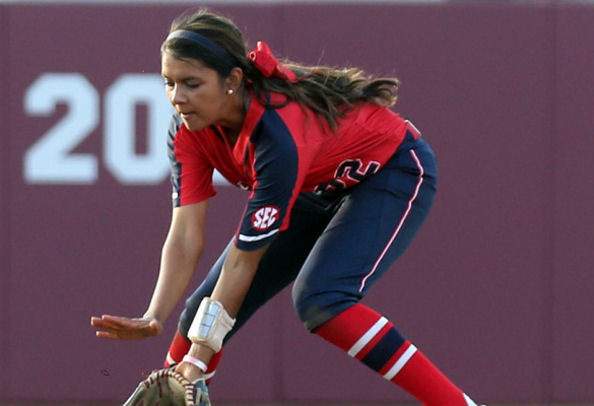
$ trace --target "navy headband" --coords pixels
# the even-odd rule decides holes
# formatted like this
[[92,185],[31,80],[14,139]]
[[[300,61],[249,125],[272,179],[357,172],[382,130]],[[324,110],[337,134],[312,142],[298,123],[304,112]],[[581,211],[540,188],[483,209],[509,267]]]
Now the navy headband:
[[200,34],[189,30],[177,30],[170,33],[164,42],[174,39],[184,39],[192,42],[204,48],[224,61],[231,67],[234,67],[238,65],[236,58],[215,42]]

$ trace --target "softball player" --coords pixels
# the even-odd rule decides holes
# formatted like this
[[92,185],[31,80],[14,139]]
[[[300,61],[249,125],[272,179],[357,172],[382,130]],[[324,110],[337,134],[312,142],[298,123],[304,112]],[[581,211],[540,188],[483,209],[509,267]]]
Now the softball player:
[[355,69],[340,70],[279,63],[265,43],[260,42],[252,53],[247,54],[241,33],[230,20],[204,11],[177,18],[162,46],[162,73],[168,95],[176,111],[169,130],[169,156],[171,163],[174,207],[170,231],[164,244],[158,281],[149,307],[142,318],[134,319],[106,315],[91,320],[100,338],[135,339],[161,333],[163,323],[182,295],[195,269],[204,244],[208,199],[216,193],[211,182],[214,168],[233,184],[250,191],[243,217],[234,236],[200,286],[187,301],[165,365],[177,364],[177,370],[190,380],[212,378],[224,345],[258,308],[293,281],[294,308],[307,329],[340,348],[429,406],[467,406],[476,404],[437,369],[387,318],[358,302],[410,244],[429,211],[435,194],[437,172],[433,153],[416,128],[387,107],[396,102],[397,79],[371,79]]

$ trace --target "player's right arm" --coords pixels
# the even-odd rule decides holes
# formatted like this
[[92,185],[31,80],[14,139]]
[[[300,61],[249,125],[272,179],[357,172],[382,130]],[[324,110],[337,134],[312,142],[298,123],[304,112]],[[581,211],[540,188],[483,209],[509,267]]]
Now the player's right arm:
[[212,169],[189,133],[180,132],[181,120],[174,114],[168,132],[168,154],[171,166],[171,178],[173,189],[172,197],[173,209],[170,228],[161,253],[161,262],[157,282],[148,308],[141,318],[131,318],[107,315],[91,318],[91,324],[98,329],[97,336],[102,338],[121,339],[140,339],[160,334],[163,328],[163,324],[180,299],[192,276],[203,249],[205,236],[204,227],[207,208],[207,199],[215,194],[212,184]]
[[181,298],[190,281],[203,250],[205,238],[205,223],[207,208],[207,200],[193,204],[174,208],[170,228],[162,250],[159,275],[150,304],[144,316],[146,318],[153,318],[163,323]]

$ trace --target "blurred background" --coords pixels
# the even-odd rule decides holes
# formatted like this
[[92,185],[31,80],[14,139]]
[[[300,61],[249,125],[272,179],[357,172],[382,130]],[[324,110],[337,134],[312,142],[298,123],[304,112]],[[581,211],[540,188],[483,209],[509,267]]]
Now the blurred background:
[[[541,405],[594,403],[594,215],[594,3],[562,1],[434,1],[207,2],[97,1],[0,1],[0,403],[12,405],[38,404],[115,405],[125,399],[142,376],[161,365],[175,328],[181,304],[167,323],[164,335],[136,343],[97,340],[89,323],[90,315],[113,314],[139,317],[146,309],[157,275],[161,245],[166,235],[171,212],[165,137],[170,111],[159,74],[159,47],[173,18],[188,9],[204,5],[235,20],[251,46],[265,39],[277,55],[311,64],[358,66],[375,75],[399,76],[403,84],[396,110],[414,122],[438,154],[441,181],[433,211],[410,249],[364,300],[386,316],[473,398],[489,404]],[[288,290],[264,307],[229,344],[211,390],[215,404],[413,404],[414,399],[305,330],[295,316]],[[210,206],[207,248],[191,286],[195,288],[234,231],[247,195],[217,179],[217,195]]]

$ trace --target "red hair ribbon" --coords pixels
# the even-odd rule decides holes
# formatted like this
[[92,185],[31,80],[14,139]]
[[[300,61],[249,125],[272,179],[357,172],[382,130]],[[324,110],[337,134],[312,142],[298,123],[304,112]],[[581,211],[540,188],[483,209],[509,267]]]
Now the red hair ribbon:
[[266,77],[275,77],[280,78],[292,83],[297,82],[297,75],[291,70],[282,65],[275,57],[267,44],[262,41],[258,41],[255,49],[248,54],[248,58],[257,69]]

